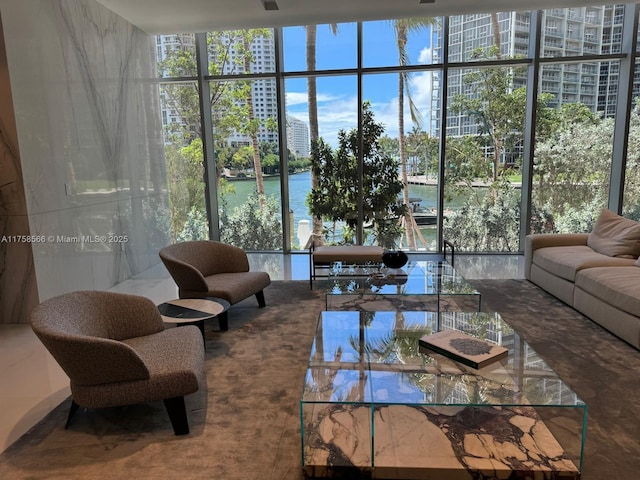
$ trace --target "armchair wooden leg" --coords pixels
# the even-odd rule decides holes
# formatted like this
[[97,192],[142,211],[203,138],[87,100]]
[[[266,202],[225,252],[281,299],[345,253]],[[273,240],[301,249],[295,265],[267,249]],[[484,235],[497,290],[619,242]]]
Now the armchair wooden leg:
[[257,299],[259,307],[261,308],[266,306],[264,295],[264,291],[261,291],[255,294],[255,295]]
[[164,399],[164,403],[172,425],[175,435],[184,435],[189,433],[189,427],[187,417],[185,404],[183,396],[166,399]]
[[228,331],[228,312],[224,311],[218,315],[218,319],[221,332],[222,331]]
[[78,409],[79,405],[72,399],[72,401],[66,424],[65,425],[65,429],[68,429],[72,417]]

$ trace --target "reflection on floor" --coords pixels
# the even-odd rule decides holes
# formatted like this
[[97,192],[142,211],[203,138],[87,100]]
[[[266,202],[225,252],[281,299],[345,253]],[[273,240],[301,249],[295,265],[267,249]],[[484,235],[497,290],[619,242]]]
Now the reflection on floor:
[[[35,336],[28,325],[0,325],[0,452],[4,450],[70,395],[68,379]],[[457,254],[455,258],[455,266],[466,279],[523,278],[523,257],[518,255],[488,255],[476,256]],[[158,304],[177,297],[177,287],[161,263],[142,274],[115,286],[112,291],[143,295]],[[309,260],[307,254],[250,254],[251,269],[268,271],[273,280],[307,280],[309,276]],[[410,257],[414,260],[423,260],[431,258],[422,254]]]

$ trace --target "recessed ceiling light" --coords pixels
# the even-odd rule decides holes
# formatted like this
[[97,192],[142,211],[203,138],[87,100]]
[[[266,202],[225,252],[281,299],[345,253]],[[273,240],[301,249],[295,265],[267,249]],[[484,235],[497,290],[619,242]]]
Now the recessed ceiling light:
[[419,4],[431,4],[435,3],[435,0],[420,0]]
[[279,10],[279,8],[275,0],[261,0],[262,3],[265,10],[269,11],[272,10]]

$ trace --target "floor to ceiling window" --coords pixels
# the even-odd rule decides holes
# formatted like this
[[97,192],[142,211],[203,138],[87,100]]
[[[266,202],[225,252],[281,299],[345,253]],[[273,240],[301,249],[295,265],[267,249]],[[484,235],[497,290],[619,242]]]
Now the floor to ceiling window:
[[[565,233],[590,231],[602,208],[607,206],[608,200],[614,126],[614,118],[601,116],[585,102],[595,102],[595,94],[598,65],[593,63],[555,63],[546,65],[541,69],[538,98],[540,103],[537,116],[533,182],[532,187],[532,230],[539,232],[558,232]],[[581,102],[580,90],[585,93]],[[611,66],[615,66],[617,62],[611,62]],[[553,104],[560,104],[556,109]]]
[[198,84],[193,79],[197,72],[197,64],[195,46],[195,36],[191,34],[158,37],[157,46],[158,72],[165,81],[160,85],[160,95],[169,199],[171,215],[171,236],[174,241],[209,238],[209,226],[206,212],[204,171],[202,147],[202,129],[200,117]]
[[589,232],[601,210],[608,205],[613,140],[615,127],[616,97],[620,65],[618,61],[566,61],[566,59],[605,53],[620,54],[621,36],[611,29],[622,29],[621,21],[614,22],[611,16],[615,7],[585,7],[543,10],[540,57],[545,60],[540,66],[535,151],[533,170],[531,213],[531,230],[535,232]]
[[635,70],[633,90],[634,92],[634,99],[629,121],[629,131],[627,139],[625,179],[624,186],[623,209],[623,215],[640,222],[640,104],[638,96],[638,92],[640,92],[640,67],[636,66]]
[[[293,249],[306,249],[314,232],[331,243],[339,242],[351,233],[345,231],[345,221],[341,217],[354,210],[354,183],[340,182],[342,190],[328,188],[336,184],[336,176],[340,175],[337,171],[332,175],[328,175],[335,152],[339,145],[340,132],[349,132],[357,128],[357,84],[355,75],[344,74],[328,76],[307,76],[303,78],[288,78],[285,83],[287,121],[290,149],[295,151],[295,164],[291,160],[292,155],[290,152],[289,173],[289,207],[293,215],[293,228],[294,238],[292,244]],[[317,137],[315,142],[310,143],[307,126],[310,112],[314,110],[317,123]],[[317,166],[322,172],[311,168],[310,154],[313,148],[322,153],[322,164]],[[323,220],[314,222],[313,211],[329,211],[336,208],[335,221],[328,213]],[[317,95],[309,95],[309,85],[311,81],[316,90]],[[302,142],[296,147],[296,138]],[[354,165],[343,163],[344,168]],[[350,179],[355,181],[355,176],[351,175]],[[346,193],[350,187],[351,193]],[[312,195],[314,189],[316,194]]]
[[[444,204],[444,236],[455,244],[459,250],[482,252],[517,252],[519,245],[519,206],[521,199],[521,176],[520,172],[526,87],[514,88],[514,78],[522,67],[505,67],[477,69],[450,69],[448,79],[449,91],[447,109]],[[479,55],[491,55],[492,49],[479,49]]]
[[[504,12],[454,16],[446,18],[398,19],[357,23],[206,33],[205,68],[197,71],[194,44],[205,34],[158,36],[168,171],[172,183],[172,230],[175,240],[214,237],[250,250],[305,250],[313,239],[331,243],[366,243],[417,251],[440,251],[443,238],[454,242],[458,250],[480,252],[520,252],[523,232],[588,231],[601,208],[610,205],[617,192],[624,192],[624,214],[638,216],[636,130],[637,108],[632,110],[626,149],[624,184],[611,186],[620,147],[612,140],[626,128],[619,109],[628,76],[619,74],[627,68],[631,52],[624,52],[625,5],[607,5],[528,12]],[[198,85],[206,85],[210,131],[199,126]],[[535,145],[525,145],[527,124],[535,127]],[[531,185],[522,185],[523,168],[532,168]],[[523,230],[522,203],[532,222]],[[533,52],[536,38],[540,39],[538,57]],[[202,172],[210,163],[216,175]],[[527,85],[535,77],[537,89]]]
[[[291,249],[306,249],[313,242],[323,241],[340,242],[350,235],[343,217],[344,210],[349,208],[347,201],[354,196],[344,194],[348,187],[345,183],[340,197],[331,195],[338,191],[328,191],[335,177],[329,178],[319,171],[332,156],[338,145],[339,132],[346,132],[357,128],[358,111],[357,102],[357,78],[353,73],[357,66],[357,25],[353,23],[334,24],[288,27],[283,29],[283,53],[285,81],[286,128],[289,157],[288,178],[289,208],[293,219],[291,227]],[[326,206],[339,206],[343,209],[336,208],[333,215],[317,216],[313,212],[321,212]],[[316,162],[316,167],[312,169],[311,158],[312,151],[324,153],[323,161]]]

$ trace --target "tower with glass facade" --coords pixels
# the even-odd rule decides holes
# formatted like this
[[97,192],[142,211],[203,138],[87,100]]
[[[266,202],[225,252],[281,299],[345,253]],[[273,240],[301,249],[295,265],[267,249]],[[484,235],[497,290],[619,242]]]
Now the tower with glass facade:
[[[608,5],[543,10],[542,15],[541,45],[540,58],[576,57],[620,52],[624,8],[620,5]],[[449,16],[449,62],[473,62],[474,55],[481,49],[488,50],[500,41],[499,59],[528,57],[531,12],[501,12],[491,13]],[[617,62],[579,61],[560,64],[541,64],[539,89],[540,93],[550,93],[553,97],[549,105],[556,108],[569,103],[581,103],[606,116],[612,116],[615,112],[618,73]],[[450,136],[463,136],[477,133],[477,125],[471,122],[468,116],[447,111],[446,134]],[[457,94],[470,94],[475,86],[463,82],[467,69],[451,69],[448,74],[447,103]],[[514,88],[526,85],[526,77],[515,75]],[[434,58],[442,58],[440,41],[434,53]],[[441,25],[435,25],[434,37],[442,36]],[[439,106],[433,108],[435,124],[439,116]],[[434,92],[438,92],[439,79],[434,78]],[[498,24],[499,36],[493,34]],[[435,134],[440,130],[436,127]]]

